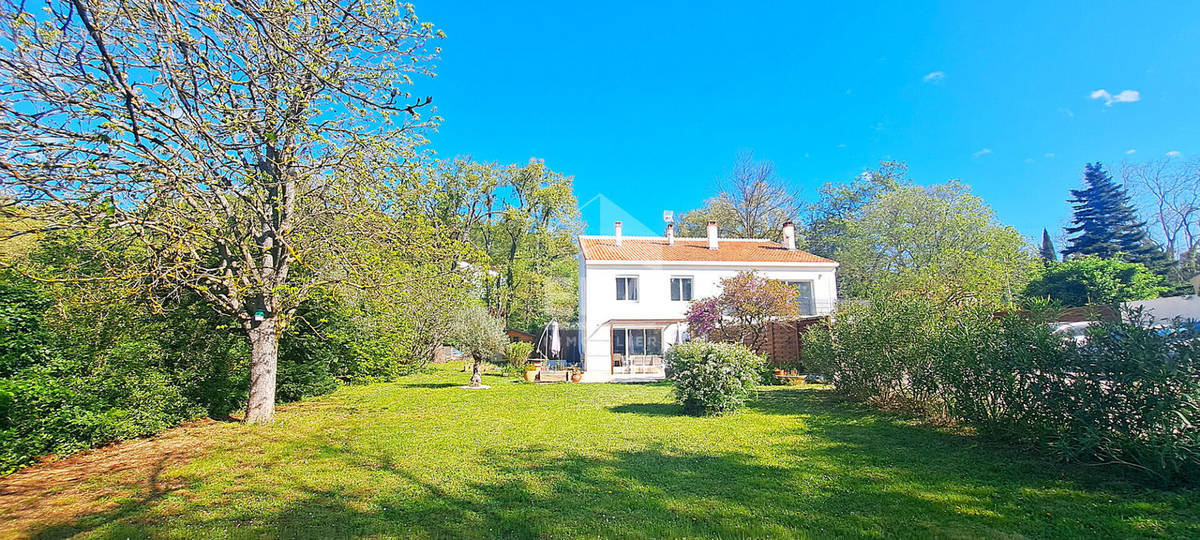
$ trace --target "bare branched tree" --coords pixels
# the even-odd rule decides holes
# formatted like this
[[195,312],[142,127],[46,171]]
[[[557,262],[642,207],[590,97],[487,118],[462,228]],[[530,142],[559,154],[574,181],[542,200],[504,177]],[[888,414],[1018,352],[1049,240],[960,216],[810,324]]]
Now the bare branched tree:
[[144,255],[138,266],[78,276],[77,280],[125,278],[150,291],[190,290],[242,325],[252,348],[251,383],[246,422],[265,423],[273,420],[278,337],[301,302],[321,286],[353,276],[354,266],[333,267],[348,255],[337,246],[339,237],[392,239],[401,230],[382,231],[354,216],[395,216],[385,192],[403,178],[395,159],[412,159],[413,128],[428,124],[419,114],[432,98],[414,98],[406,89],[415,74],[430,74],[437,50],[426,45],[442,33],[417,17],[410,6],[390,0],[294,1],[49,0],[40,2],[5,0],[0,2],[0,189],[12,205],[36,216],[40,226],[17,232],[23,234],[72,229],[93,233],[110,231]]
[[1200,160],[1185,161],[1164,158],[1159,160],[1123,164],[1122,170],[1123,180],[1147,210],[1145,217],[1152,228],[1151,234],[1157,237],[1172,258],[1200,249]]
[[706,201],[704,207],[690,211],[681,216],[683,234],[697,237],[704,236],[707,221],[717,221],[722,235],[739,238],[781,238],[782,224],[798,219],[801,206],[785,181],[777,175],[773,161],[756,161],[753,152],[747,151],[739,153],[731,172],[717,184],[718,195]]

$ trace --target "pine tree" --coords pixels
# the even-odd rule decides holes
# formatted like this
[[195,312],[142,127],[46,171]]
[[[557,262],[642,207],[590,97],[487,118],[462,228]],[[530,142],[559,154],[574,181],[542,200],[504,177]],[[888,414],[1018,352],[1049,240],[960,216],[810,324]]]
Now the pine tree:
[[1085,164],[1084,176],[1085,190],[1071,190],[1074,226],[1066,228],[1067,233],[1074,235],[1068,239],[1068,247],[1062,251],[1064,257],[1094,255],[1104,258],[1112,258],[1121,254],[1126,261],[1142,263],[1157,274],[1165,276],[1169,273],[1172,262],[1163,250],[1147,236],[1144,221],[1138,220],[1127,191],[1115,183],[1099,162]]
[[1043,237],[1040,252],[1041,257],[1047,262],[1056,262],[1058,259],[1057,253],[1047,229],[1043,229]]

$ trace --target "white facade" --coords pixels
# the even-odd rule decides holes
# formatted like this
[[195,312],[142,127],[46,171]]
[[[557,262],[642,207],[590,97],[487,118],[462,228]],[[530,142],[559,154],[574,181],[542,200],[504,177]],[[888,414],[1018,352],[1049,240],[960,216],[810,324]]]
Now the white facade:
[[1154,325],[1165,325],[1171,323],[1175,318],[1200,321],[1200,295],[1185,295],[1183,296],[1165,297],[1146,300],[1123,302],[1123,308],[1140,308],[1144,310],[1143,316],[1147,318],[1144,322]]
[[[720,280],[747,270],[755,270],[767,278],[796,283],[812,292],[812,298],[804,310],[813,315],[826,315],[833,311],[836,300],[836,262],[803,262],[616,260],[590,260],[581,248],[579,278],[580,340],[585,381],[661,378],[662,374],[651,369],[640,372],[613,366],[624,359],[614,360],[614,331],[623,332],[630,348],[636,338],[621,331],[633,329],[646,329],[656,334],[661,331],[661,347],[653,347],[653,338],[636,333],[637,337],[648,341],[638,350],[648,356],[661,356],[670,346],[687,338],[686,325],[682,320],[690,302],[685,297],[682,284],[676,284],[678,299],[672,299],[672,278],[690,279],[691,299],[711,297],[720,293]],[[637,299],[629,299],[629,291],[625,290],[625,299],[618,299],[618,279],[636,278]],[[647,239],[643,237],[624,237],[627,243]],[[740,240],[720,239],[722,245]],[[630,289],[629,281],[625,280],[622,287]],[[595,239],[616,237],[580,237]]]

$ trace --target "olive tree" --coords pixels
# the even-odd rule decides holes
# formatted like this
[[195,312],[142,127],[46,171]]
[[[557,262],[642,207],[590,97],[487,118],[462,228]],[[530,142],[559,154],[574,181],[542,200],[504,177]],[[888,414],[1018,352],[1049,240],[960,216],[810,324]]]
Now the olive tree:
[[472,374],[469,384],[471,388],[482,388],[481,365],[483,361],[503,351],[507,341],[503,320],[492,316],[484,307],[474,306],[460,311],[454,319],[450,335],[450,342],[463,353],[472,357]]
[[[377,196],[397,186],[396,163],[416,158],[410,150],[420,137],[412,129],[430,124],[420,113],[432,98],[414,98],[406,89],[415,75],[432,73],[430,40],[443,36],[429,23],[420,21],[411,6],[391,0],[158,2],[153,0],[0,0],[0,189],[9,202],[37,214],[40,225],[19,234],[69,229],[123,231],[114,237],[142,253],[136,264],[86,279],[123,279],[155,294],[186,289],[201,295],[212,307],[238,321],[250,344],[252,358],[247,423],[271,423],[274,409],[278,338],[301,302],[323,286],[353,278],[353,272],[340,271],[340,239],[361,233],[343,228],[349,215],[370,204],[390,215],[387,197]],[[368,229],[371,238],[393,239]]]

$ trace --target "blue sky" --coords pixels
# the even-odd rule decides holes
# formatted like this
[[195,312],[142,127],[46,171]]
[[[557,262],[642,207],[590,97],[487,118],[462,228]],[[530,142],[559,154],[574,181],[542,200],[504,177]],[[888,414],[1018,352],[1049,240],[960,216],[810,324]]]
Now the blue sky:
[[1000,218],[1031,237],[1068,222],[1067,190],[1078,185],[1084,162],[1100,160],[1116,169],[1123,160],[1200,155],[1200,2],[1005,2],[987,6],[977,2],[904,2],[881,8],[874,3],[692,2],[466,2],[416,3],[418,14],[447,32],[436,80],[417,82],[416,93],[433,95],[443,124],[430,138],[442,158],[468,154],[481,161],[524,162],[533,157],[544,159],[552,169],[573,176],[581,204],[599,195],[606,199],[583,210],[589,233],[611,233],[611,219],[626,219],[626,234],[651,233],[628,223],[635,219],[660,233],[662,210],[684,211],[700,204],[740,150],[752,149],[758,158],[772,160],[801,196],[811,201],[822,182],[847,180],[885,158],[906,161],[916,182],[928,184],[959,178],[995,208]]

